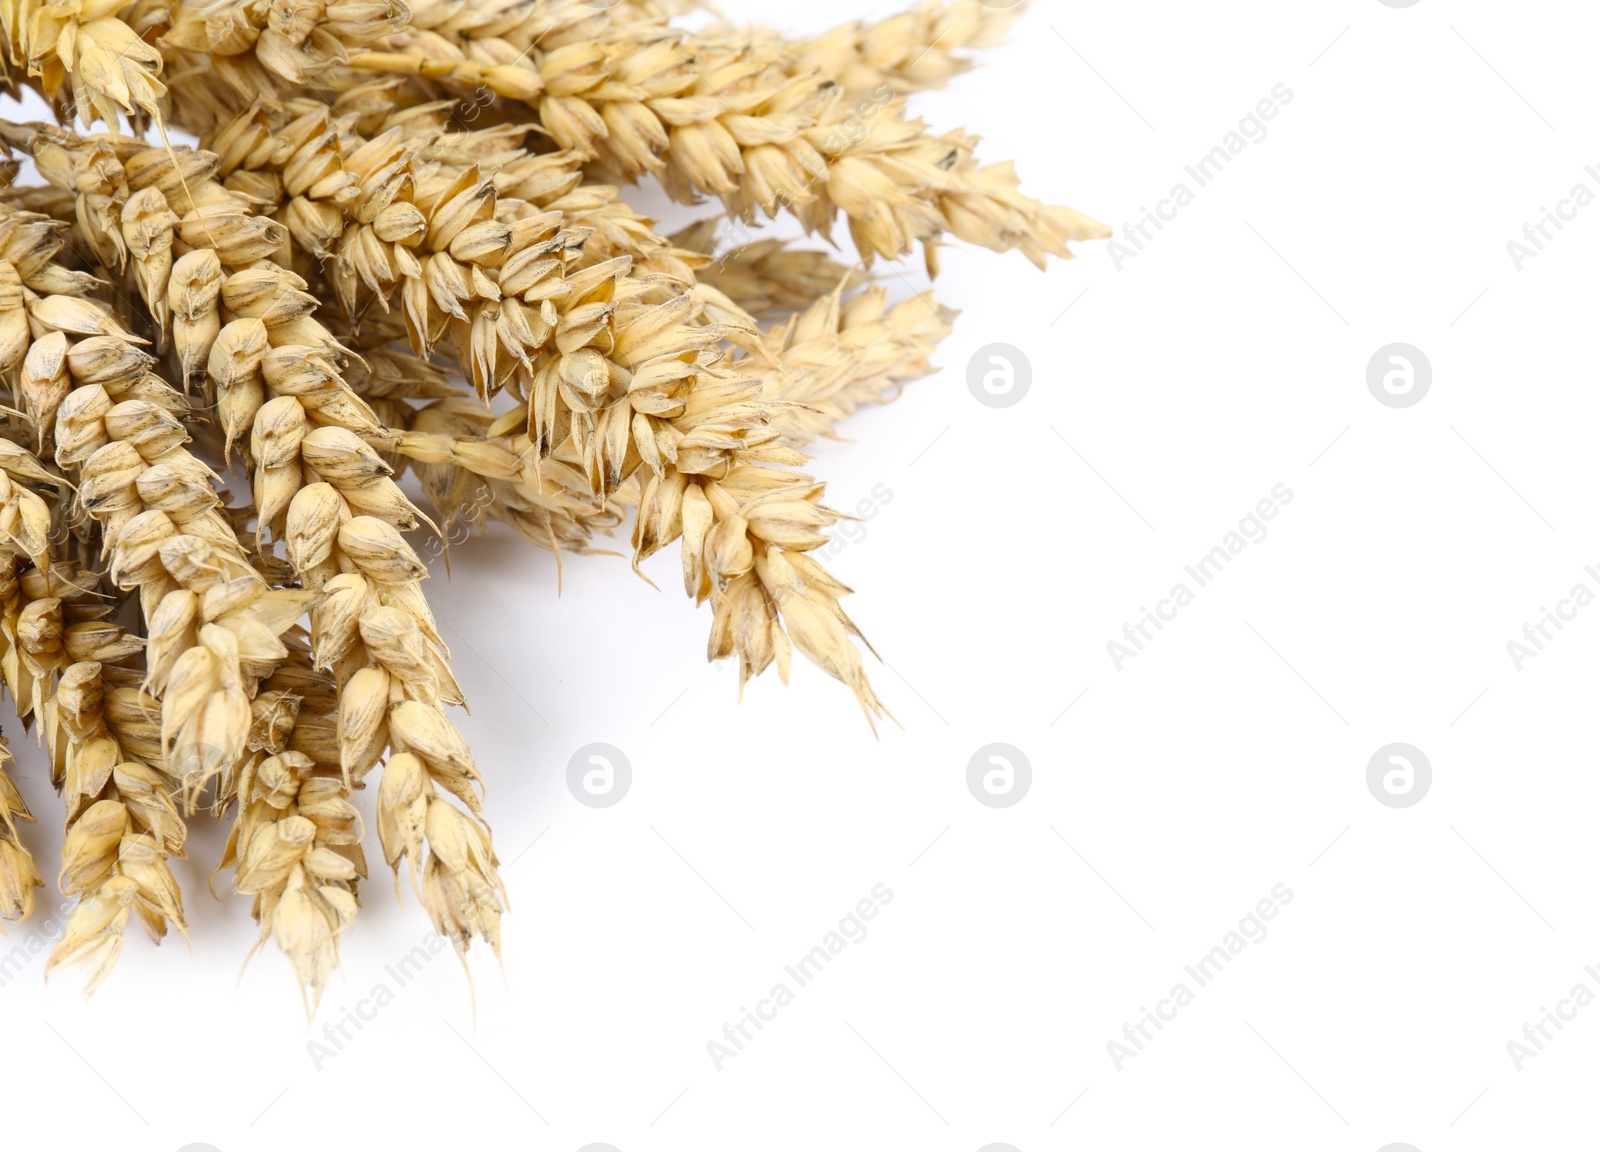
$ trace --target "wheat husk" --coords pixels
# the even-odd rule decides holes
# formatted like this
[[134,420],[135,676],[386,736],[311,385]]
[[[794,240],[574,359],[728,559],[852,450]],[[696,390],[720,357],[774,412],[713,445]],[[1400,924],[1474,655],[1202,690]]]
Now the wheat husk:
[[17,826],[19,821],[32,823],[34,818],[5,768],[13,759],[8,743],[0,736],[0,931],[4,930],[4,923],[25,920],[32,912],[34,901],[33,889],[44,884],[31,854],[22,842]]

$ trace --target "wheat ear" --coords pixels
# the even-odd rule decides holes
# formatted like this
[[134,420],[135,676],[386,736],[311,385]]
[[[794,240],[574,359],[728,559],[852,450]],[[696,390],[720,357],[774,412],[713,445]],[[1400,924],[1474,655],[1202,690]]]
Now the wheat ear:
[[544,29],[510,62],[485,66],[467,57],[462,47],[413,25],[389,37],[389,50],[353,55],[351,65],[370,71],[427,77],[458,93],[492,90],[506,107],[522,104],[526,123],[537,123],[563,148],[594,157],[602,170],[627,180],[654,173],[676,198],[690,202],[706,194],[720,196],[731,211],[748,219],[788,208],[811,230],[826,236],[841,213],[863,257],[893,258],[910,252],[916,243],[933,244],[945,233],[999,251],[1016,249],[1041,266],[1048,255],[1069,256],[1068,242],[1108,236],[1104,226],[1069,209],[1049,207],[1021,194],[1010,163],[979,168],[973,156],[974,138],[957,132],[936,137],[905,114],[899,99],[885,99],[864,114],[845,98],[837,80],[817,70],[792,75],[755,47],[698,42],[654,23],[624,23],[565,7],[551,10]]
[[337,741],[307,739],[317,732],[336,732],[338,694],[331,679],[312,670],[308,661],[296,659],[264,686],[263,696],[274,699],[274,723],[265,728],[255,757],[247,761],[237,789],[239,807],[220,868],[234,867],[236,891],[253,897],[252,914],[261,927],[261,941],[271,938],[292,963],[309,1014],[313,1012],[338,961],[338,940],[358,912],[357,883],[366,876],[366,861],[360,845],[360,817],[349,800],[350,788],[338,766]]
[[63,757],[67,831],[59,884],[63,894],[79,898],[67,921],[65,934],[51,952],[46,975],[64,965],[88,966],[85,994],[91,994],[109,975],[121,953],[125,931],[132,916],[157,943],[165,936],[168,921],[185,931],[181,894],[168,864],[169,858],[183,855],[184,827],[168,793],[169,779],[149,765],[127,758],[104,719],[102,667],[98,662],[78,662],[66,668],[47,707],[46,735],[54,754]]

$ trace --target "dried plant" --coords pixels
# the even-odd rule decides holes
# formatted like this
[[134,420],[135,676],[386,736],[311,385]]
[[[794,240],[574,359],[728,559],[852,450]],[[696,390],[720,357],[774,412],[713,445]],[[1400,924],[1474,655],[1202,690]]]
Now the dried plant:
[[[463,700],[421,581],[430,574],[407,533],[444,546],[499,523],[554,553],[599,551],[629,518],[633,565],[675,544],[687,595],[710,610],[709,658],[737,657],[743,681],[774,666],[786,680],[796,651],[850,688],[870,722],[888,714],[865,673],[866,641],[840,605],[849,590],[815,559],[838,519],[800,449],[923,374],[954,317],[929,292],[898,300],[869,278],[872,263],[960,241],[1044,261],[1106,231],[1087,217],[1025,197],[1010,163],[979,165],[971,135],[933,132],[907,114],[902,97],[949,81],[1018,14],[973,0],[951,0],[804,39],[718,23],[674,28],[679,2],[562,0],[340,0],[311,4],[0,0],[3,81],[41,93],[59,124],[0,123],[9,184],[0,196],[0,671],[24,727],[38,726],[67,826],[60,887],[77,900],[48,968],[81,963],[91,992],[111,973],[132,920],[157,941],[185,915],[172,860],[183,859],[187,822],[208,813],[232,820],[218,868],[290,965],[311,1012],[333,971],[368,868],[353,792],[373,784],[382,857],[460,954],[476,940],[498,953],[505,900],[478,767],[452,716]],[[20,827],[31,820],[0,740],[0,921],[25,919],[42,879]],[[623,186],[651,177],[679,201],[720,200],[725,213],[666,236],[629,205]],[[780,211],[826,240],[843,220],[859,263],[758,233]],[[199,149],[172,142],[168,128],[198,135]],[[400,486],[410,472],[431,516]]]
[[0,921],[21,921],[31,916],[34,900],[33,889],[43,885],[36,863],[18,836],[17,822],[35,820],[4,767],[13,760],[8,746],[0,739]]

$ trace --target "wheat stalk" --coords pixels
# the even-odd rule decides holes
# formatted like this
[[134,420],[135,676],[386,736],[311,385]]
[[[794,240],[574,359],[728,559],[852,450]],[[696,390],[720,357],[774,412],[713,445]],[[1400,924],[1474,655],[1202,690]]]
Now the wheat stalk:
[[[463,701],[421,582],[427,567],[402,533],[426,525],[443,548],[496,520],[552,551],[589,551],[632,510],[633,563],[677,544],[687,594],[711,609],[710,658],[737,657],[742,681],[773,666],[786,679],[795,649],[852,689],[871,723],[886,713],[867,679],[841,585],[814,558],[838,520],[799,448],[923,373],[953,317],[926,294],[895,304],[856,267],[748,231],[782,210],[824,238],[843,218],[865,263],[924,247],[930,271],[947,236],[1043,261],[1104,230],[1085,217],[1023,197],[1010,164],[979,167],[972,136],[928,133],[897,96],[946,81],[1015,14],[958,0],[799,41],[713,24],[691,34],[672,27],[679,0],[458,0],[175,3],[0,0],[0,85],[37,88],[65,122],[106,123],[105,136],[0,121],[0,145],[27,155],[46,186],[14,186],[25,161],[0,159],[0,674],[24,724],[39,723],[67,812],[62,888],[79,899],[49,966],[85,963],[92,991],[112,969],[132,918],[158,939],[184,915],[168,861],[184,851],[183,809],[233,815],[224,866],[316,1010],[367,873],[351,793],[376,778],[378,840],[398,883],[402,860],[436,929],[465,953],[475,939],[498,951],[506,899],[482,802],[483,780],[449,709]],[[719,258],[714,220],[664,237],[617,186],[653,174],[681,201],[716,196],[746,227]],[[39,875],[16,833],[28,810],[0,770],[0,919],[26,916]],[[440,516],[435,528],[396,483],[410,469]],[[215,467],[246,476],[248,496],[228,504]],[[167,125],[204,134],[203,150],[171,144]]]

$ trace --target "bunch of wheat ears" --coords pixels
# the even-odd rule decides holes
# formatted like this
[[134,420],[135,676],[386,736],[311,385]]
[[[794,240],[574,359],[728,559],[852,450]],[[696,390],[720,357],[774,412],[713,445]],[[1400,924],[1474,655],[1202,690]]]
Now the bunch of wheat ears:
[[[633,563],[676,544],[688,596],[711,605],[710,658],[737,657],[742,679],[802,655],[851,688],[870,720],[884,712],[865,674],[841,585],[812,556],[837,520],[800,450],[849,413],[923,374],[952,317],[926,293],[893,305],[867,272],[922,247],[930,274],[946,237],[1043,261],[1106,231],[1087,217],[1022,196],[1010,163],[979,165],[969,134],[936,134],[904,113],[903,97],[962,71],[964,50],[991,44],[1018,9],[954,0],[804,40],[732,25],[665,0],[314,0],[0,0],[0,78],[12,96],[31,88],[54,108],[57,124],[0,122],[0,385],[0,671],[24,727],[37,729],[65,808],[61,892],[76,901],[47,966],[84,965],[91,992],[114,968],[131,918],[155,940],[186,924],[172,868],[197,810],[232,822],[219,870],[293,968],[309,1007],[321,996],[368,870],[353,792],[375,777],[377,841],[387,866],[407,875],[438,932],[464,953],[476,938],[498,953],[505,898],[473,756],[450,716],[463,701],[421,582],[429,573],[405,533],[449,540],[498,520],[536,546],[578,552],[631,517]],[[6,772],[0,740],[0,920],[28,918],[41,877],[19,824],[33,819]],[[664,238],[619,189],[651,176],[678,202],[722,201],[720,214]],[[845,221],[858,261],[748,233],[783,212],[825,240]],[[411,471],[425,512],[396,481]]]

